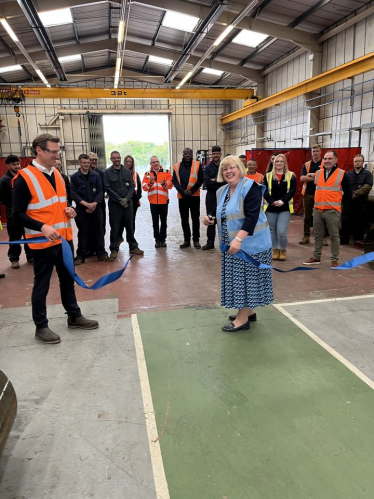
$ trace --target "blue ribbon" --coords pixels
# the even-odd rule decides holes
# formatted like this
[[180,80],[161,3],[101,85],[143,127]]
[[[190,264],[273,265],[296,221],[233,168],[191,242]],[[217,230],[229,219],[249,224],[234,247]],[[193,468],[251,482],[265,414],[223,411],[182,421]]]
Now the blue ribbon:
[[[319,268],[311,267],[295,267],[289,270],[283,270],[267,265],[261,263],[253,258],[248,254],[242,250],[240,250],[232,256],[243,260],[261,269],[271,269],[277,272],[284,273],[296,271],[301,271],[320,270]],[[332,270],[346,270],[351,269],[369,262],[374,260],[374,251],[366,254],[355,257],[348,261],[337,267],[332,268]],[[221,252],[227,252],[230,247],[226,244],[221,242],[220,247]]]
[[[118,280],[122,275],[126,269],[133,255],[128,259],[123,268],[101,277],[91,286],[87,286],[83,280],[75,273],[73,255],[69,244],[62,236],[61,238],[64,264],[68,272],[77,284],[83,288],[93,290],[99,289]],[[13,241],[8,241],[0,242],[0,244],[34,244],[48,242],[48,240],[44,237],[35,237],[37,238],[24,239]]]

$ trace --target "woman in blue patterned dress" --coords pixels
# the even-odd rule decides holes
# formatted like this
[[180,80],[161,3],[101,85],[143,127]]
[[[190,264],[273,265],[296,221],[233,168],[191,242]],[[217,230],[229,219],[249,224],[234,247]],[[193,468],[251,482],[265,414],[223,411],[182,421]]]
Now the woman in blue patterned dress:
[[[229,246],[228,252],[222,252],[221,275],[221,306],[238,309],[238,314],[228,317],[233,321],[223,327],[223,331],[233,332],[250,328],[250,322],[258,320],[253,308],[270,304],[273,300],[272,273],[271,269],[261,269],[234,255],[241,250],[259,262],[269,265],[272,263],[271,239],[267,220],[263,210],[263,195],[264,187],[245,177],[245,167],[239,158],[234,156],[228,156],[220,164],[217,181],[226,181],[227,185],[220,188],[217,192],[217,223],[221,242]],[[204,217],[204,225],[210,225],[215,223],[214,217]]]

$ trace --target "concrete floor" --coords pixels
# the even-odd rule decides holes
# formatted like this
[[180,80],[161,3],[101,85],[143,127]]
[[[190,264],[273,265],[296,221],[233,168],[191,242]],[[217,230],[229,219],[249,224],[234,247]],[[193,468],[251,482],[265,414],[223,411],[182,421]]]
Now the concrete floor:
[[[0,270],[8,275],[0,281],[0,367],[13,382],[18,398],[19,409],[15,425],[0,463],[0,497],[5,499],[76,498],[156,498],[143,405],[130,315],[134,313],[147,314],[152,311],[216,309],[220,302],[220,260],[218,250],[205,252],[192,248],[182,251],[178,246],[183,241],[175,193],[170,204],[168,248],[155,250],[149,208],[146,198],[138,212],[136,236],[146,255],[133,258],[126,272],[119,281],[98,291],[76,289],[84,313],[91,317],[99,316],[100,328],[90,332],[78,333],[67,330],[60,301],[57,277],[52,280],[48,301],[48,309],[51,325],[62,337],[61,345],[47,347],[34,341],[30,305],[33,276],[32,268],[22,257],[20,270],[10,270],[6,255],[7,247],[0,245]],[[371,269],[366,265],[350,271],[332,271],[329,267],[329,248],[324,248],[323,263],[318,271],[284,274],[274,273],[275,298],[277,304],[316,300],[320,303],[284,306],[285,310],[327,342],[369,377],[374,380],[371,329],[371,299],[361,298],[351,301],[323,302],[332,298],[370,295],[374,289]],[[294,216],[291,221],[289,233],[288,261],[276,263],[286,269],[300,265],[302,260],[312,255],[313,245],[301,246],[297,244],[302,235],[302,218]],[[105,273],[120,268],[128,257],[128,244],[122,243],[119,260],[110,264],[98,262],[93,258],[77,269],[78,274],[89,284]],[[359,250],[346,246],[341,249],[341,262],[360,254]],[[240,499],[247,496],[227,495],[228,499]],[[205,243],[205,229],[202,225],[201,243]],[[6,230],[0,233],[0,240],[6,240]]]

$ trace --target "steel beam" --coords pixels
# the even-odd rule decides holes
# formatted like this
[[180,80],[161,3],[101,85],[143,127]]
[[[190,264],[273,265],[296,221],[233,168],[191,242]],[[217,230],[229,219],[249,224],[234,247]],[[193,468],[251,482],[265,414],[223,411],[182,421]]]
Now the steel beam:
[[[180,99],[203,100],[235,100],[250,99],[254,93],[252,89],[196,89],[182,88],[178,90],[174,89],[150,88],[144,89],[136,88],[107,89],[60,87],[49,88],[39,87],[21,87],[26,98],[37,99],[135,99]],[[0,92],[6,87],[0,88]]]
[[263,110],[294,98],[322,88],[340,81],[345,80],[374,69],[374,52],[369,54],[309,79],[303,82],[281,91],[253,104],[248,103],[248,105],[239,110],[222,117],[220,123],[226,124],[249,115]]

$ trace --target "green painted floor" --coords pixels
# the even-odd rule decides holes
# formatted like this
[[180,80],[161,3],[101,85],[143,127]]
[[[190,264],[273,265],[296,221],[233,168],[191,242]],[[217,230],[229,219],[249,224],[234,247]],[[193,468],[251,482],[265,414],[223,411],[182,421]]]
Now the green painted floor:
[[370,499],[374,496],[374,393],[370,388],[275,309],[268,307],[258,311],[259,320],[248,331],[232,334],[221,332],[220,327],[227,322],[225,309],[193,309],[143,314],[138,317],[145,353],[166,476],[171,499]]

